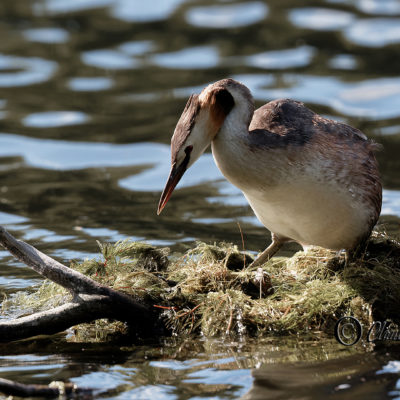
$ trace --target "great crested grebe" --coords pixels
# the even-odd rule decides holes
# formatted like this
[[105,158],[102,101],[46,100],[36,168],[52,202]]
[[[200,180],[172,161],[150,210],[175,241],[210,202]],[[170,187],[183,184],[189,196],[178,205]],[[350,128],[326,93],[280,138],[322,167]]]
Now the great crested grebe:
[[232,79],[223,79],[204,88],[201,93],[190,97],[175,129],[171,142],[171,157],[172,167],[158,206],[158,215],[162,211],[183,174],[211,144],[214,160],[225,177],[242,191],[257,217],[267,229],[271,231],[272,243],[257,257],[252,266],[261,264],[278,251],[285,242],[294,241],[306,248],[314,245],[334,250],[346,250],[347,257],[368,238],[380,214],[382,199],[382,192],[377,163],[374,152],[379,146],[371,141],[360,131],[348,125],[321,117],[299,102],[288,99],[271,101],[254,111],[254,101],[248,87]]

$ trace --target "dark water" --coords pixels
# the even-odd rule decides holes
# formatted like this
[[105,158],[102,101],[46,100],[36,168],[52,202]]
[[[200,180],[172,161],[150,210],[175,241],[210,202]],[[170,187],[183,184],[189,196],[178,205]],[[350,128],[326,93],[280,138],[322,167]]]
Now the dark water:
[[[154,214],[169,168],[169,140],[188,95],[212,82],[231,75],[250,87],[258,105],[278,97],[291,97],[302,101],[319,113],[350,123],[384,145],[385,150],[378,155],[384,184],[384,201],[381,222],[389,233],[400,236],[400,2],[396,0],[317,0],[309,3],[286,0],[255,1],[125,0],[1,0],[0,7],[0,222],[16,235],[62,261],[91,257],[97,250],[96,240],[113,241],[129,237],[182,251],[193,245],[194,240],[215,241],[225,240],[241,245],[239,222],[249,251],[264,248],[270,236],[255,218],[239,191],[226,182],[207,153],[189,170],[161,217]],[[1,350],[0,366],[1,376],[26,382],[46,383],[57,378],[96,388],[99,398],[201,398],[230,399],[248,394],[246,398],[367,398],[399,398],[400,358],[395,348],[344,348],[330,340],[314,341],[301,337],[297,340],[267,339],[257,342],[236,343],[233,339],[191,341],[119,350],[72,347],[59,352],[50,346]],[[1,268],[0,291],[7,295],[39,285],[42,279],[0,251]]]

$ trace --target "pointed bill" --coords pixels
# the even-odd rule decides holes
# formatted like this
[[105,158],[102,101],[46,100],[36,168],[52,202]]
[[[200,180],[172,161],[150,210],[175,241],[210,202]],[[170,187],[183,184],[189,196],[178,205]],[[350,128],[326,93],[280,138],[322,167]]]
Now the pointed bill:
[[168,201],[171,196],[174,189],[180,180],[186,170],[186,165],[183,163],[177,167],[176,164],[173,165],[170,172],[167,182],[161,196],[158,206],[157,215],[161,213]]

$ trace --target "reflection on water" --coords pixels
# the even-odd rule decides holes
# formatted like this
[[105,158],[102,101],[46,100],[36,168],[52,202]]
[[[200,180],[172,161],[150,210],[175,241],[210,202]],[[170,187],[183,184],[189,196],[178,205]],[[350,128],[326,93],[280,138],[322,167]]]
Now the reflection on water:
[[339,10],[335,10],[326,8],[313,8],[300,8],[294,9],[289,13],[289,17],[292,23],[297,26],[302,28],[325,31],[335,31],[346,27],[354,21],[354,15],[351,13]]
[[88,119],[87,115],[81,112],[75,111],[50,111],[44,112],[31,114],[26,117],[22,120],[23,125],[28,127],[39,128],[47,128],[63,126],[80,124],[85,123]]
[[313,48],[308,46],[302,46],[294,49],[287,49],[275,51],[271,51],[253,55],[247,57],[247,65],[255,67],[269,69],[283,69],[301,67],[309,65],[315,52]]
[[331,67],[336,69],[351,70],[355,69],[358,65],[357,60],[354,56],[347,54],[338,54],[330,59],[329,64]]
[[124,54],[117,50],[106,49],[102,50],[93,50],[82,53],[82,61],[87,65],[105,69],[117,70],[128,69],[134,68],[137,64],[135,60],[128,55]]
[[278,83],[284,87],[276,88],[276,80],[271,86],[269,78],[259,74],[245,75],[241,74],[233,76],[248,86],[257,100],[278,98],[283,97],[295,98],[308,103],[324,105],[331,107],[336,111],[346,116],[357,117],[367,117],[373,120],[380,119],[388,119],[400,117],[400,77],[365,80],[357,83],[348,83],[331,76],[316,76],[301,74],[282,74]]
[[358,0],[356,3],[358,9],[366,13],[380,15],[380,14],[385,15],[396,15],[400,14],[400,3],[396,0]]
[[[224,1],[160,0],[149,2],[134,0],[3,0],[5,13],[0,50],[0,221],[16,235],[63,261],[95,256],[97,251],[95,240],[113,241],[131,238],[182,251],[198,240],[211,242],[225,240],[242,246],[239,227],[243,231],[246,249],[254,251],[265,248],[270,236],[254,216],[241,193],[224,179],[208,152],[184,176],[162,216],[156,217],[156,206],[170,168],[169,138],[189,95],[212,82],[230,75],[250,87],[258,106],[277,97],[291,97],[305,102],[318,113],[355,125],[386,148],[378,154],[385,189],[381,222],[390,234],[400,235],[400,80],[398,76],[397,52],[400,41],[400,3],[396,0],[318,0],[306,6],[279,1]],[[286,398],[293,389],[302,397],[319,396],[321,390],[335,396],[361,397],[362,390],[376,384],[381,395],[397,396],[398,355],[391,349],[385,357],[378,352],[366,353],[362,346],[350,350],[332,346],[326,339],[304,345],[294,342],[285,345],[281,339],[263,342],[219,344],[195,341],[167,346],[139,347],[123,352],[113,347],[110,359],[102,350],[85,358],[82,351],[53,356],[54,346],[44,355],[29,355],[25,346],[20,356],[3,347],[0,366],[3,376],[39,383],[68,378],[79,384],[95,387],[106,398],[236,398],[247,393],[248,398],[265,398],[278,383],[280,388],[273,393]],[[0,288],[7,295],[41,284],[41,278],[0,250],[2,269]],[[365,387],[339,373],[331,374],[334,365],[358,379],[366,379]],[[310,385],[297,378],[305,374]],[[254,375],[251,369],[261,367]]]
[[111,78],[103,77],[78,77],[76,78],[71,78],[68,83],[69,89],[77,91],[98,91],[110,89],[113,85],[113,81]]
[[116,0],[113,5],[111,13],[113,16],[124,21],[131,22],[149,22],[166,19],[182,4],[189,0],[153,0],[150,2],[143,2],[139,0]]
[[378,47],[384,46],[386,45],[400,43],[400,18],[375,18],[373,19],[366,19],[355,22],[353,26],[349,27],[345,32],[345,37],[349,40],[361,46]]
[[152,57],[153,63],[158,66],[166,68],[184,69],[188,69],[211,68],[217,66],[219,62],[219,55],[215,48],[210,46],[203,46],[194,48],[184,49],[176,52],[157,54]]
[[227,28],[234,28],[253,24],[263,20],[268,15],[268,7],[265,3],[259,2],[247,2],[245,3],[219,5],[215,5],[204,7],[194,7],[189,9],[186,15],[186,20],[191,24],[198,27],[222,29]]
[[21,87],[44,82],[52,77],[56,70],[56,62],[35,57],[19,57],[2,54],[0,54],[0,88],[6,88]]
[[46,28],[39,28],[27,29],[23,31],[24,37],[29,41],[34,41],[44,43],[50,43],[54,44],[67,42],[69,38],[69,34],[66,30],[59,28],[55,28],[50,27]]

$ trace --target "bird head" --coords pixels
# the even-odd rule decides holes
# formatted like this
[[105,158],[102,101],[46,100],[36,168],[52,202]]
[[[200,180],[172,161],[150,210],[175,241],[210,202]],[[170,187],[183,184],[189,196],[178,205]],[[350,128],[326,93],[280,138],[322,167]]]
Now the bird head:
[[207,148],[215,137],[223,124],[227,116],[235,105],[234,99],[229,89],[230,84],[235,81],[230,79],[226,79],[208,86],[198,95],[194,94],[189,99],[177,124],[171,140],[171,170],[159,202],[157,214],[160,214],[171,196],[174,189],[187,169],[196,161]]

